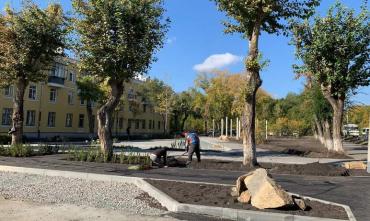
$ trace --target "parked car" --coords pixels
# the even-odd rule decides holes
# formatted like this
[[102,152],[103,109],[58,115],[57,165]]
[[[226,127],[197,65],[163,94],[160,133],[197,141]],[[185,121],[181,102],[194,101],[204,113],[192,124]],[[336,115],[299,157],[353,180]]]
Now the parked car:
[[346,137],[350,136],[351,137],[359,137],[360,135],[360,133],[358,125],[354,124],[348,124],[343,126],[343,131],[342,131],[344,136]]
[[363,128],[361,132],[361,133],[364,138],[368,139],[369,133],[370,128],[369,130],[369,128]]

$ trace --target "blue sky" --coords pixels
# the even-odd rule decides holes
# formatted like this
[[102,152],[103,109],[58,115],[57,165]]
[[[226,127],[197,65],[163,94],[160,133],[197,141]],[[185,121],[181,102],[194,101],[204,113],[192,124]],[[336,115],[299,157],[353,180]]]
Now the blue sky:
[[[164,48],[156,54],[158,61],[152,65],[152,68],[147,75],[161,79],[172,85],[176,91],[182,91],[192,86],[197,73],[195,69],[206,70],[214,66],[223,69],[227,69],[233,72],[239,72],[243,70],[243,65],[239,57],[245,57],[248,52],[248,42],[239,35],[226,35],[222,32],[224,28],[220,22],[225,19],[224,14],[217,11],[215,4],[209,0],[165,0],[165,7],[167,11],[167,15],[171,20],[171,25]],[[288,44],[290,39],[284,36],[268,35],[263,32],[260,42],[260,50],[263,54],[264,58],[270,60],[269,67],[262,72],[263,85],[262,87],[275,97],[283,97],[290,92],[299,92],[303,89],[303,84],[302,80],[295,80],[291,65],[297,62],[294,56],[294,47]],[[361,88],[358,95],[354,99],[355,102],[366,104],[370,104],[370,87],[365,88]],[[321,15],[325,15],[326,11],[336,0],[322,0],[321,6],[317,9]],[[362,0],[341,0],[344,4],[359,10]],[[18,8],[21,0],[0,0],[0,8],[4,8],[5,3],[8,2],[14,7]],[[71,11],[71,0],[59,0],[65,9]],[[40,5],[44,6],[50,1],[44,0],[33,0]]]

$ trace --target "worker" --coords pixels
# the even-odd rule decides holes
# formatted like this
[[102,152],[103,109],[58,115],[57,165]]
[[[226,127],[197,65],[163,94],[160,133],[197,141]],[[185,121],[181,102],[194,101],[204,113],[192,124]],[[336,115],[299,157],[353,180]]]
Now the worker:
[[186,142],[185,144],[186,150],[188,154],[188,159],[186,164],[188,165],[192,162],[192,158],[195,151],[198,163],[199,162],[201,161],[200,156],[200,140],[198,135],[196,132],[190,131],[192,132],[185,132],[185,136]]
[[[159,166],[163,166],[167,167],[167,148],[160,148],[155,150],[154,150],[149,156],[152,162],[152,165]],[[163,161],[162,163],[162,159],[163,157]]]

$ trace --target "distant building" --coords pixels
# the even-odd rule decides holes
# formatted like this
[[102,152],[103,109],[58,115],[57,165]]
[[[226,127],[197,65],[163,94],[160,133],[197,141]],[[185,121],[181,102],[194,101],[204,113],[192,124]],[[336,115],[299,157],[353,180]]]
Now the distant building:
[[[86,101],[82,100],[78,97],[78,90],[76,81],[80,76],[76,68],[76,60],[63,58],[57,60],[49,74],[47,82],[34,83],[30,83],[26,90],[25,96],[24,115],[24,135],[29,138],[48,138],[53,137],[78,138],[85,138],[89,137],[89,130],[88,119],[86,109]],[[163,133],[164,128],[164,124],[160,115],[154,112],[151,105],[142,101],[135,91],[137,87],[145,78],[141,76],[125,84],[125,100],[134,102],[126,102],[113,114],[114,122],[112,130],[113,136],[124,136],[129,126],[131,135],[150,135]],[[12,124],[12,114],[13,100],[15,92],[14,86],[10,86],[6,88],[0,88],[0,109],[1,113],[0,118],[0,134],[7,134]],[[97,130],[97,122],[96,118],[97,104],[93,105],[95,135]],[[135,103],[135,108],[131,107],[130,103]]]

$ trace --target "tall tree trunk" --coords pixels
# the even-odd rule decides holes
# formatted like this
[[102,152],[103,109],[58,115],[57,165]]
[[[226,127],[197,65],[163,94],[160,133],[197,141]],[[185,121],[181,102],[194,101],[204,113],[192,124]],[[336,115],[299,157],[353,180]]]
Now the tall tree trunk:
[[185,123],[188,117],[188,116],[186,113],[182,120],[181,125],[181,131],[184,131]]
[[105,104],[99,109],[97,113],[98,125],[98,135],[100,140],[101,150],[105,153],[108,160],[112,158],[113,152],[112,129],[113,122],[112,115],[115,109],[118,105],[123,94],[123,81],[119,81],[111,79],[107,82],[110,88],[110,96]]
[[331,127],[330,123],[328,119],[325,119],[323,123],[324,133],[325,145],[328,150],[329,151],[333,151],[333,144],[334,146],[333,142],[333,139],[332,134]]
[[257,21],[254,28],[251,38],[249,40],[249,53],[246,64],[247,71],[246,76],[245,101],[245,105],[243,115],[243,164],[246,166],[253,167],[257,165],[256,149],[255,134],[255,124],[256,102],[256,95],[258,88],[262,85],[262,81],[259,75],[258,54],[258,43],[260,32],[260,21]]
[[316,115],[315,113],[314,119],[316,127],[318,137],[319,141],[323,144],[325,144],[324,140],[323,129],[321,121],[320,121]]
[[94,122],[95,120],[93,116],[92,104],[91,100],[87,100],[86,111],[87,111],[88,121],[89,130],[90,138],[92,138],[94,134]]
[[339,152],[344,152],[341,132],[343,119],[344,105],[344,99],[342,100],[338,99],[335,106],[333,106],[333,141],[334,151]]
[[332,121],[333,125],[333,129],[332,133],[333,139],[333,147],[334,151],[339,152],[344,152],[341,132],[343,119],[344,107],[345,96],[344,95],[340,96],[334,98],[331,94],[330,91],[330,86],[326,87],[322,86],[322,90],[325,97],[327,99],[331,106],[333,110],[333,117]]
[[27,82],[23,79],[18,79],[16,83],[15,97],[14,100],[13,107],[12,122],[12,126],[11,130],[12,140],[11,144],[14,145],[21,145],[23,142],[23,132],[24,112],[24,98],[25,90],[27,86]]

